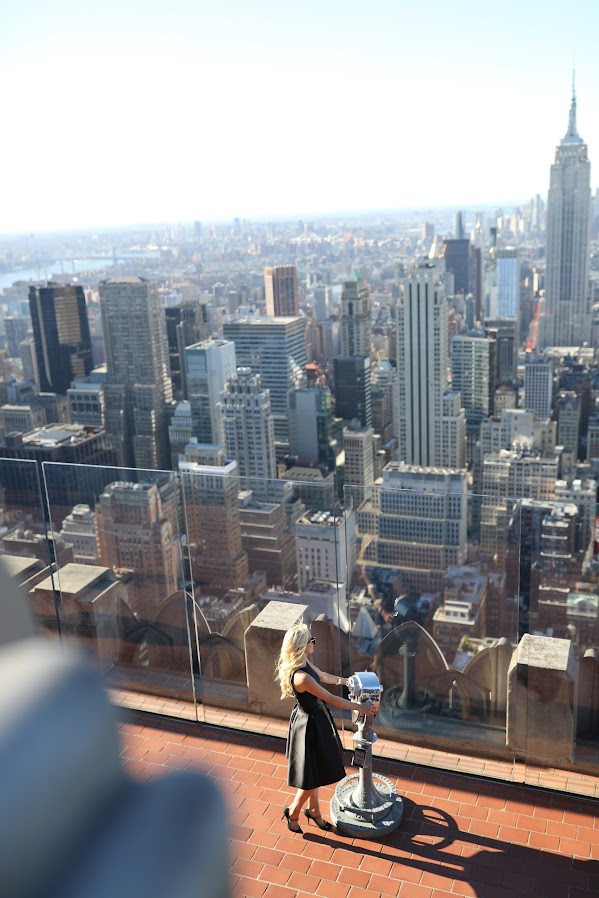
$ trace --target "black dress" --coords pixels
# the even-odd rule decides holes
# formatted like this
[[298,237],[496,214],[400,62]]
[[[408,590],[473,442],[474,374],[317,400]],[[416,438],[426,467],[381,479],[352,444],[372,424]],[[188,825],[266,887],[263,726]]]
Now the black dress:
[[[291,677],[291,685],[297,702],[291,713],[287,742],[286,755],[288,759],[288,785],[304,790],[308,790],[337,782],[346,776],[342,756],[342,745],[327,704],[309,692],[296,692],[293,683],[295,672]],[[307,673],[320,683],[320,679],[316,671],[308,664],[298,669]]]

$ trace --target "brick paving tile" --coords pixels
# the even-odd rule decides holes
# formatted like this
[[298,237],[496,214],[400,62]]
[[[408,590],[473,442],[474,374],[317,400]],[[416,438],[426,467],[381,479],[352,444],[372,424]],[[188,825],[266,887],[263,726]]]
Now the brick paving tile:
[[246,896],[249,898],[261,898],[266,890],[267,886],[267,883],[256,880],[246,877],[241,877],[235,888],[235,894]]
[[338,881],[344,883],[361,888],[365,888],[369,883],[371,876],[369,872],[351,868],[343,867],[338,877]]
[[321,880],[316,890],[316,895],[321,896],[324,898],[347,898],[350,887],[344,884],[336,882],[330,882],[325,880]]
[[259,875],[259,879],[268,882],[283,886],[287,884],[289,879],[292,874],[288,869],[277,867],[270,865],[264,865]]
[[387,876],[373,874],[368,883],[368,892],[378,892],[384,896],[396,896],[400,886],[400,882]]

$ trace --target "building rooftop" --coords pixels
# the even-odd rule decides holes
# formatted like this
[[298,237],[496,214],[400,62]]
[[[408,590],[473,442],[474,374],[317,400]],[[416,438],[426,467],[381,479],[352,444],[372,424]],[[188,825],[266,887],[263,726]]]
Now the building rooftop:
[[[221,726],[174,721],[148,712],[121,711],[122,754],[126,768],[143,782],[163,775],[167,770],[199,769],[214,777],[226,795],[230,818],[230,854],[233,895],[257,898],[374,898],[458,898],[462,896],[486,898],[594,898],[599,887],[599,819],[595,800],[556,792],[524,785],[516,779],[524,774],[524,765],[515,765],[511,773],[516,781],[508,783],[456,771],[431,770],[418,765],[418,748],[404,761],[382,761],[375,746],[374,771],[391,779],[404,801],[404,817],[397,831],[375,842],[355,839],[302,823],[303,835],[292,835],[281,818],[283,807],[289,803],[294,790],[286,785],[285,723],[279,722],[280,735],[258,735],[226,728],[228,712],[206,709]],[[333,786],[322,789],[321,804],[326,817]],[[148,711],[159,711],[160,701],[147,697]],[[554,771],[548,771],[545,778],[550,782]],[[346,751],[345,762],[349,769],[350,755]]]

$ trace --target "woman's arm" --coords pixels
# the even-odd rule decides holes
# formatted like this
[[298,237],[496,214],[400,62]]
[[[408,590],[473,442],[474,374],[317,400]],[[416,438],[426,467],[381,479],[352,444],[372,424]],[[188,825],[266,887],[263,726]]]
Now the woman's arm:
[[370,701],[363,703],[354,702],[335,695],[329,692],[325,689],[309,674],[304,671],[297,671],[294,676],[294,686],[297,692],[307,692],[326,702],[334,707],[347,710],[356,711],[362,714],[367,714],[372,715],[376,714],[376,707],[374,702]]
[[331,685],[347,685],[349,679],[322,671],[315,666],[310,660],[308,664],[315,670],[322,682]]

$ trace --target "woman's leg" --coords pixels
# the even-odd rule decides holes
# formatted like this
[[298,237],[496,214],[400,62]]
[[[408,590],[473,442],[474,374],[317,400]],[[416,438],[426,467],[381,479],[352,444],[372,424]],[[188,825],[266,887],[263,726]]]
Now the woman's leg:
[[319,820],[323,819],[322,818],[322,814],[320,809],[319,798],[319,789],[317,788],[311,791],[311,797],[308,804],[308,809],[311,815]]
[[317,789],[307,790],[298,789],[291,804],[289,806],[289,815],[292,820],[297,820],[300,814],[302,807],[307,803],[311,804],[313,794],[318,791]]

